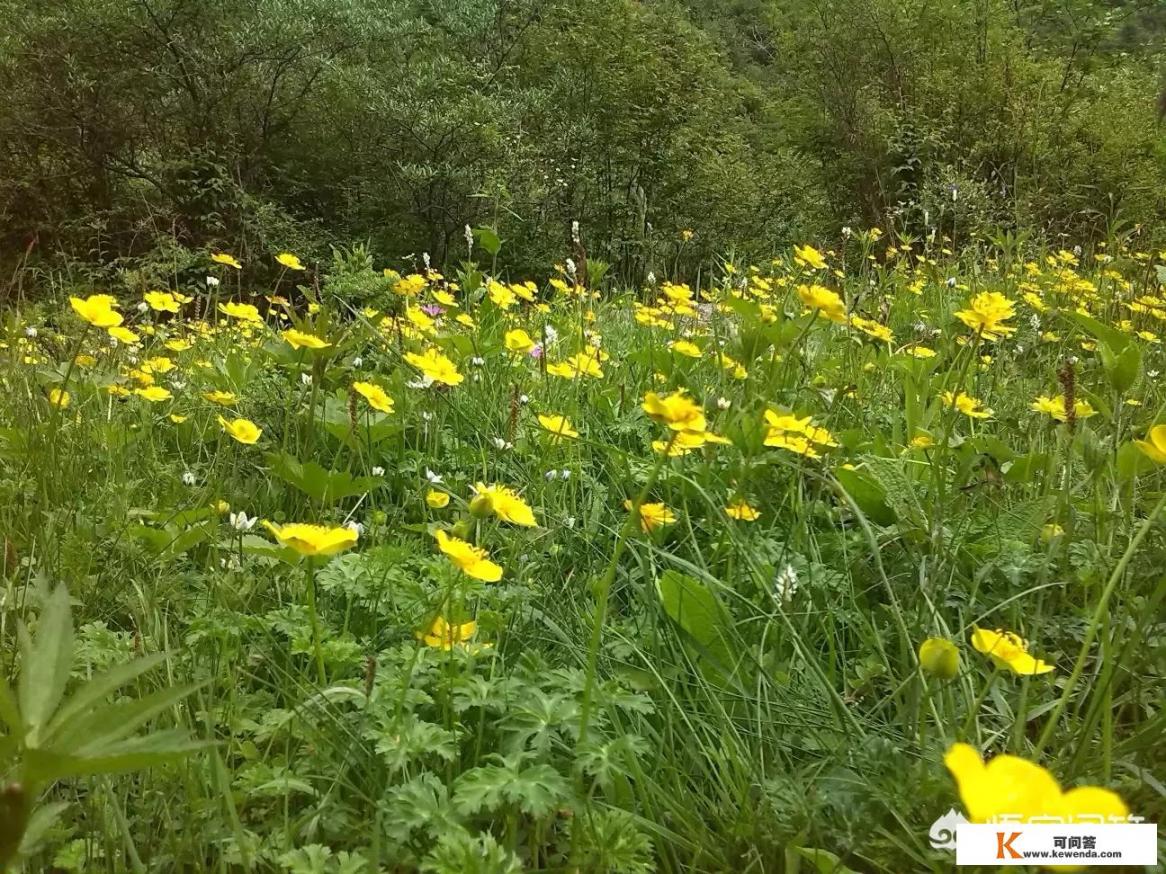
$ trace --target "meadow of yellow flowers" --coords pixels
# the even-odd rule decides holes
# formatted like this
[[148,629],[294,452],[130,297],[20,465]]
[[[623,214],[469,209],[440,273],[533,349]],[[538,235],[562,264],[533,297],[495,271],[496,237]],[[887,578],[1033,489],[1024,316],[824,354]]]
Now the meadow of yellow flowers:
[[342,297],[293,252],[265,258],[274,284],[252,288],[241,256],[209,252],[204,279],[164,290],[67,289],[58,302],[18,307],[5,317],[0,460],[5,569],[0,627],[0,860],[29,870],[400,871],[948,871],[951,853],[929,840],[929,825],[952,807],[974,823],[999,817],[1158,816],[1164,802],[1166,395],[1159,387],[1166,313],[1166,255],[1115,242],[1088,251],[914,248],[870,231],[850,234],[832,251],[806,244],[763,264],[721,262],[698,283],[652,277],[642,289],[592,288],[569,260],[536,279],[503,280],[468,262],[450,273],[385,271],[378,295]]

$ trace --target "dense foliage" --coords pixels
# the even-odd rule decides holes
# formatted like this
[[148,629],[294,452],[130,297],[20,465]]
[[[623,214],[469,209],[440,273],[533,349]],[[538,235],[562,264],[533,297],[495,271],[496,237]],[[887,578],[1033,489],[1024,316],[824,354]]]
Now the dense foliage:
[[[337,240],[363,239],[384,259],[428,253],[440,264],[460,255],[463,225],[490,224],[509,242],[506,265],[519,276],[535,273],[565,250],[572,220],[583,224],[590,255],[615,265],[618,277],[635,283],[727,250],[769,252],[774,245],[874,224],[922,237],[937,229],[956,238],[1000,228],[1098,239],[1135,223],[1153,229],[1166,214],[1166,141],[1156,113],[1166,32],[1166,11],[1153,0],[553,0],[253,0],[5,0],[0,51],[0,237],[7,260],[26,253],[34,263],[182,261],[174,246],[197,249],[216,243],[245,254],[286,246],[315,261]],[[672,242],[683,227],[697,232],[683,253]]]
[[[956,816],[1134,814],[1162,822],[1166,492],[1166,398],[1161,389],[1166,257],[1112,242],[1089,254],[1050,250],[1025,261],[1017,248],[978,253],[913,252],[871,230],[826,254],[807,246],[758,267],[723,261],[700,289],[662,280],[638,290],[600,292],[572,282],[569,265],[539,281],[501,283],[469,263],[455,276],[374,271],[359,248],[317,277],[292,252],[262,257],[274,285],[247,287],[241,258],[214,252],[199,283],[24,306],[5,321],[0,422],[0,519],[5,558],[0,606],[0,865],[13,856],[26,870],[367,872],[950,871],[940,825]],[[473,254],[485,262],[498,241],[479,231]]]

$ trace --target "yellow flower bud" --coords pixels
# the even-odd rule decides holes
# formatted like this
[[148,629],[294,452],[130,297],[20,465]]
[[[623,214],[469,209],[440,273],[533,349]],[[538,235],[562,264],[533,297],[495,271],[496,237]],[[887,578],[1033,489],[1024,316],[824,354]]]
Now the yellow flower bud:
[[959,670],[959,650],[951,641],[941,638],[928,638],[920,645],[918,655],[921,668],[926,673],[943,680],[949,680],[955,677]]

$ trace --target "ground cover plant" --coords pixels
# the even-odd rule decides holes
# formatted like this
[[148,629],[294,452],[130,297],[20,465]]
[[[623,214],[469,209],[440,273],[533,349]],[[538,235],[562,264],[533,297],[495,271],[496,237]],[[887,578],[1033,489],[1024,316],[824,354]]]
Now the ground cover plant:
[[5,312],[0,406],[0,533],[4,538],[0,672],[0,864],[28,871],[510,872],[515,871],[949,871],[953,862],[928,829],[951,808],[976,821],[998,815],[1163,814],[1166,396],[1159,387],[1166,306],[1166,252],[1143,251],[1122,237],[1082,252],[970,240],[965,248],[848,230],[833,247],[802,245],[755,265],[722,257],[685,281],[660,274],[633,288],[605,280],[603,262],[567,259],[532,278],[501,275],[497,233],[466,227],[465,259],[384,270],[359,246],[320,266],[276,250],[254,265],[216,249],[163,285],[130,273],[113,289],[56,279],[55,295]]

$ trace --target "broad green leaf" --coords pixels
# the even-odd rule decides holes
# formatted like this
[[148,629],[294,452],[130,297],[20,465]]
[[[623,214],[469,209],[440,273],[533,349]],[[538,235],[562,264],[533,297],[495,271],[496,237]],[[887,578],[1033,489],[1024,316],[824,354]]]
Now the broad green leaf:
[[1011,483],[1027,483],[1032,481],[1045,470],[1048,459],[1047,453],[1031,453],[1017,457],[1006,463],[1007,469],[1003,471],[1004,480]]
[[69,806],[69,802],[51,802],[39,806],[29,816],[20,845],[20,856],[27,856],[37,851],[45,839],[49,830],[55,825],[60,816]]
[[493,257],[498,255],[502,246],[502,241],[498,234],[491,228],[485,226],[473,229],[472,233],[476,241],[480,247]]
[[1117,454],[1116,466],[1118,479],[1124,483],[1136,477],[1150,472],[1156,469],[1156,464],[1132,442],[1127,442],[1120,447]]
[[665,612],[696,643],[726,670],[730,670],[735,663],[728,645],[729,614],[714,593],[701,581],[670,568],[657,580],[656,588]]
[[24,734],[24,728],[16,698],[6,682],[0,679],[0,719],[7,727],[10,734],[18,739],[22,739]]
[[38,620],[35,642],[28,642],[26,629],[23,634],[24,654],[18,686],[19,707],[31,745],[37,745],[41,730],[49,721],[61,700],[69,677],[73,652],[73,628],[70,611],[69,594],[62,584],[46,599]]
[[881,526],[890,526],[896,521],[896,515],[887,502],[885,490],[877,480],[861,471],[844,468],[840,468],[835,471],[835,477],[841,486],[859,509],[871,522]]
[[[241,538],[242,551],[247,554],[257,556],[272,561],[279,561],[291,565],[299,564],[301,556],[293,549],[265,539],[257,535],[247,534]],[[234,543],[225,542],[221,545],[227,549],[234,549]]]
[[1116,355],[1123,351],[1131,342],[1130,336],[1117,329],[1104,324],[1089,316],[1074,311],[1064,310],[1061,315],[1098,340],[1105,345]]
[[1131,343],[1118,354],[1114,355],[1106,347],[1101,347],[1103,364],[1111,384],[1118,393],[1123,394],[1129,390],[1136,383],[1142,372],[1142,353],[1140,347],[1135,343]]
[[326,504],[368,492],[382,484],[382,479],[375,477],[355,477],[345,471],[330,471],[314,461],[302,462],[285,452],[268,454],[272,472],[317,501]]

